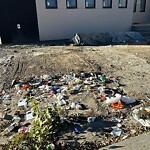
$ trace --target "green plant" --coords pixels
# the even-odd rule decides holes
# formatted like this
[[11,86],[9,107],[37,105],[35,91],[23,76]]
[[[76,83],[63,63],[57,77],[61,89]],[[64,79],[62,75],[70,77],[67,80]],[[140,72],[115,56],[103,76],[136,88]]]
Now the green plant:
[[37,150],[46,149],[50,149],[49,146],[49,144],[53,143],[53,142],[55,139],[55,134],[58,130],[59,128],[60,120],[57,109],[55,108],[50,108],[46,105],[44,106],[43,107],[41,102],[36,103],[38,102],[36,100],[32,100],[31,105],[31,109],[33,112],[34,119],[31,125],[29,133],[25,135],[17,133],[13,140],[10,143],[9,141],[8,149],[14,149],[14,148],[18,150],[27,149]]
[[57,110],[56,108],[52,109],[53,108],[49,108],[46,106],[45,108],[41,108],[41,104],[36,105],[35,106],[33,101],[33,105],[32,109],[34,112],[34,120],[33,125],[30,131],[29,136],[30,137],[34,138],[35,142],[40,145],[46,145],[46,146],[51,143],[50,142],[54,140],[54,134],[57,132],[60,121],[59,123],[59,119],[60,120],[58,115]]

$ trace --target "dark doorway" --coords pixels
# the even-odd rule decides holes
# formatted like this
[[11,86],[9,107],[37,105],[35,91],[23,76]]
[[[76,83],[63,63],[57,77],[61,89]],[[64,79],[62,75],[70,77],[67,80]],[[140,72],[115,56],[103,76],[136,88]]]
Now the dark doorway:
[[37,21],[37,17],[35,0],[0,0],[0,34],[2,42],[3,43],[22,43],[38,41],[39,39],[38,26]]
[[9,19],[8,12],[6,6],[6,1],[4,0],[0,0],[0,35],[2,43],[8,43],[12,42],[12,40],[10,28],[9,21],[10,21]]

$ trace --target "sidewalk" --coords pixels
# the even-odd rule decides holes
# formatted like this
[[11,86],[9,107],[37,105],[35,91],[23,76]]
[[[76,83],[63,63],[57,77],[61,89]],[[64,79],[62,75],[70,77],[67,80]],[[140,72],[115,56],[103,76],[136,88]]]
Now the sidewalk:
[[150,132],[149,132],[147,133],[146,133],[142,135],[135,137],[133,137],[131,138],[118,143],[105,147],[104,147],[98,150],[149,150],[150,148],[150,141],[149,143],[150,139]]

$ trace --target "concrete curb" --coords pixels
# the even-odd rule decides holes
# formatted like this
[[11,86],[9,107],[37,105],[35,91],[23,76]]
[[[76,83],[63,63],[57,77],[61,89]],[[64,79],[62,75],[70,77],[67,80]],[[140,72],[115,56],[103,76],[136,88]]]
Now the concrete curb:
[[112,145],[98,149],[101,150],[115,150],[113,149],[118,150],[149,150],[150,148],[150,141],[149,143],[150,139],[150,132],[143,134],[136,137],[133,137],[128,139]]

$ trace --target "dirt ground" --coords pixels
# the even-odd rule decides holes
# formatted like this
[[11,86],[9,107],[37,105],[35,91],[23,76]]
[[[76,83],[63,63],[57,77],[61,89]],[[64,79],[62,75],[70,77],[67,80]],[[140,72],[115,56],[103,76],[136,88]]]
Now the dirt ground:
[[[127,95],[138,100],[143,101],[150,97],[150,46],[146,45],[133,45],[101,46],[71,46],[73,45],[65,46],[61,46],[27,45],[12,45],[8,46],[0,46],[0,91],[5,90],[11,93],[11,84],[13,80],[22,80],[27,79],[32,76],[39,75],[43,75],[50,74],[54,75],[59,74],[68,73],[73,70],[76,74],[80,71],[89,72],[101,71],[108,76],[112,76],[120,79],[121,83],[126,85],[123,88]],[[95,137],[93,133],[92,136],[88,130],[86,134],[86,141],[89,141]],[[96,103],[86,102],[86,104],[94,108],[98,107]],[[0,101],[0,109],[3,109],[5,107],[2,101]],[[10,105],[14,105],[14,101],[12,101]],[[97,128],[97,123],[94,127]],[[86,129],[90,127],[87,125]]]
[[130,96],[134,96],[134,98],[140,99],[144,99],[146,95],[150,94],[150,50],[150,46],[131,46],[127,45],[121,46],[122,45],[116,46],[111,46],[87,47],[81,46],[83,47],[67,46],[30,46],[26,45],[24,46],[5,46],[0,48],[1,51],[0,56],[0,84],[6,87],[11,83],[13,79],[27,78],[34,75],[53,74],[68,73],[73,70],[76,72],[80,71],[84,71],[88,72],[93,71],[101,71],[107,75],[111,75],[117,77],[122,77],[121,81],[127,86],[125,88]]

